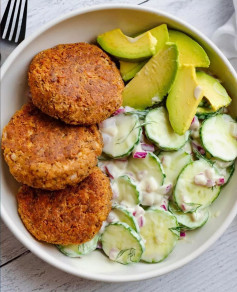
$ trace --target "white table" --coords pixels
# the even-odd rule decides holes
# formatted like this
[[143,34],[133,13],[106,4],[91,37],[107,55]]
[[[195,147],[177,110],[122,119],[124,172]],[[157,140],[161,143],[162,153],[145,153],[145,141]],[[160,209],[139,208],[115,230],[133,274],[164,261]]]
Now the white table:
[[[20,291],[24,292],[31,291],[81,291],[85,292],[100,291],[106,292],[129,291],[139,292],[144,290],[148,292],[157,291],[180,291],[184,292],[189,291],[209,291],[222,292],[226,291],[231,292],[237,291],[237,217],[228,229],[220,239],[208,250],[201,256],[185,266],[167,275],[141,282],[112,284],[85,280],[65,273],[47,264],[38,258],[24,247],[11,233],[3,223],[1,227],[1,292],[7,292]],[[137,4],[157,8],[175,15],[189,22],[209,37],[211,37],[213,32],[229,18],[233,12],[233,7],[232,0],[149,0],[145,1],[139,0],[122,0],[118,1],[88,0],[29,0],[27,27],[27,36],[31,34],[45,23],[61,15],[78,8],[97,4],[118,2],[122,3]],[[15,47],[5,43],[1,45],[2,60],[3,62]],[[3,12],[8,0],[1,0]]]

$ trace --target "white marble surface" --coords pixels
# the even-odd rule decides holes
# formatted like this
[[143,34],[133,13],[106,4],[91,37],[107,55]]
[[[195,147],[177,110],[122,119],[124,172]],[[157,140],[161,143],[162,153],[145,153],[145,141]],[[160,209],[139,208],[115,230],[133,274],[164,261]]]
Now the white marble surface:
[[[221,238],[208,250],[201,256],[185,266],[169,274],[156,278],[140,282],[114,284],[84,280],[67,274],[54,268],[40,260],[18,242],[3,223],[1,226],[1,292],[23,291],[25,292],[32,291],[81,291],[86,292],[99,291],[108,292],[112,291],[117,292],[126,291],[137,292],[145,290],[149,292],[156,291],[195,292],[204,291],[212,292],[210,291],[221,292],[225,291],[232,292],[237,291],[237,217]],[[157,8],[173,14],[190,23],[211,38],[212,33],[230,17],[233,12],[232,0],[149,0],[140,5]],[[120,1],[86,0],[29,0],[27,30],[27,36],[35,32],[38,28],[52,19],[75,9],[96,4],[113,3],[118,3],[139,4],[143,0],[124,0]],[[1,45],[2,63],[15,47],[15,46],[3,42]],[[1,0],[1,15],[4,10],[8,0]]]

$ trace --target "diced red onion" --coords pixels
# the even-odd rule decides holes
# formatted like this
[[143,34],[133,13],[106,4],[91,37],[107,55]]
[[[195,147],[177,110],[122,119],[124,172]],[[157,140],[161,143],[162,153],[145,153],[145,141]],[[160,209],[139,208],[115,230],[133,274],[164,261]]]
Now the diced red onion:
[[115,260],[119,251],[117,248],[111,248],[110,252],[109,253],[109,257],[111,260]]
[[191,123],[190,129],[193,130],[197,130],[199,127],[200,126],[198,118],[195,116],[194,117]]
[[98,241],[97,244],[97,249],[102,249],[102,245],[101,241]]
[[102,133],[102,136],[104,145],[111,143],[112,139],[112,137],[106,133]]
[[172,188],[172,184],[171,183],[167,185],[166,188],[166,194],[168,194]]
[[135,175],[131,172],[127,172],[124,174],[130,177],[130,178],[135,179]]
[[117,191],[113,190],[113,199],[117,199],[119,197],[119,193]]
[[225,184],[225,179],[226,178],[222,177],[218,179],[217,178],[216,183],[219,187],[220,186],[224,184]]
[[134,217],[135,215],[136,217],[136,211],[135,211],[132,213]]
[[115,218],[116,217],[111,214],[109,214],[107,218],[107,222],[110,223],[114,222]]
[[192,140],[192,144],[195,149],[199,151],[197,152],[200,152],[200,154],[205,155],[205,151],[204,148],[199,145],[193,141]]
[[167,210],[167,209],[165,205],[163,204],[159,207],[163,208],[166,212]]
[[207,179],[206,187],[207,185],[207,187],[211,187],[215,186],[215,181],[211,179]]
[[150,152],[154,152],[155,151],[155,147],[153,145],[145,143],[141,143],[141,146],[142,150]]
[[116,163],[117,161],[120,162],[126,162],[127,160],[127,158],[126,157],[122,158],[116,159]]
[[105,169],[108,176],[112,179],[114,179],[114,176],[112,174],[110,169],[108,168],[110,168],[108,164],[106,167],[105,165]]
[[133,154],[133,158],[143,158],[141,159],[146,158],[147,154],[147,152],[136,152]]
[[141,216],[137,219],[139,227],[143,227],[144,225],[144,218],[145,217]]
[[180,233],[180,237],[185,237],[186,235],[186,233],[181,231]]
[[183,204],[182,203],[181,207],[184,212],[186,209],[185,205]]
[[120,108],[116,110],[113,114],[113,116],[115,116],[125,112],[125,108],[121,107]]

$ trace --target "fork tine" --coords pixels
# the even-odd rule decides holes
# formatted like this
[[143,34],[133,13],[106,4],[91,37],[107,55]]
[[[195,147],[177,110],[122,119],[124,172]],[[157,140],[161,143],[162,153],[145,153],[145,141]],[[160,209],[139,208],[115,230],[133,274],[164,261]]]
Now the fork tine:
[[27,13],[27,5],[28,0],[26,0],[25,3],[25,5],[23,15],[21,27],[19,36],[18,40],[18,44],[19,43],[24,40],[25,36],[26,29]]
[[15,41],[17,32],[18,30],[19,20],[22,3],[22,0],[20,0],[20,2],[18,8],[17,19],[16,19],[14,31],[12,37],[12,41]]
[[17,0],[15,0],[14,3],[13,9],[11,13],[11,16],[7,31],[5,38],[5,39],[9,39],[9,38],[11,31],[14,17],[15,11]]
[[1,21],[1,37],[2,37],[4,32],[8,16],[8,15],[10,8],[11,4],[11,0],[9,0],[5,11],[3,17]]

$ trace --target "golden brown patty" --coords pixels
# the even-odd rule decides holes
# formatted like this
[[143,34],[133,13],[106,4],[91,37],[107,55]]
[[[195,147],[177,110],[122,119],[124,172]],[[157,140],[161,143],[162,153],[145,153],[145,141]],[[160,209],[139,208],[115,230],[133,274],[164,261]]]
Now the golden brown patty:
[[31,188],[25,185],[21,187],[17,195],[18,205],[18,211],[22,220],[29,232],[39,240],[48,242],[49,243],[66,245],[69,244],[79,244],[91,240],[100,229],[103,221],[105,221],[111,208],[111,202],[112,194],[109,179],[96,167],[89,176],[76,186],[69,186],[63,190],[53,191],[49,191]]
[[59,45],[53,48],[43,51],[36,55],[30,65],[29,72],[29,85],[31,90],[33,103],[45,113],[53,117],[58,118],[70,124],[93,124],[101,122],[107,118],[117,109],[122,105],[122,92],[124,85],[119,72],[115,65],[106,54],[97,46],[85,43]]
[[81,181],[92,172],[97,163],[97,156],[101,154],[102,148],[102,139],[99,131],[96,126],[73,126],[67,125],[44,114],[30,103],[23,106],[12,118],[3,131],[2,142],[2,148],[4,152],[4,156],[12,174],[18,181],[33,187],[52,190],[61,189],[68,185],[74,185]]

